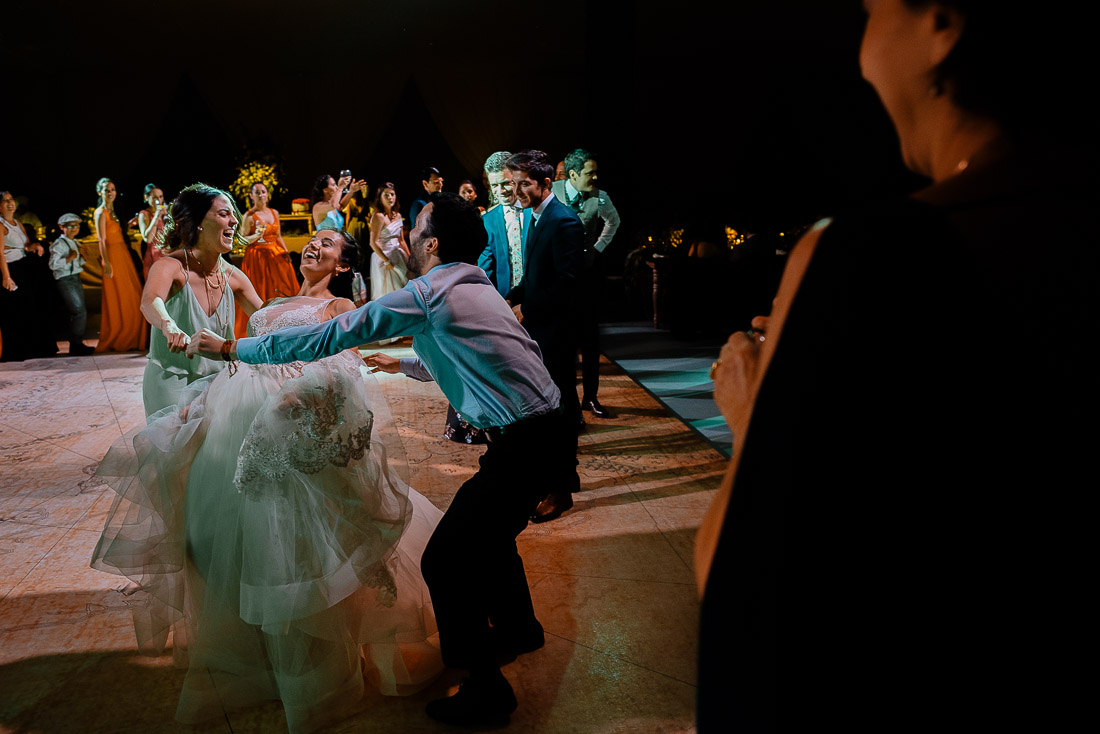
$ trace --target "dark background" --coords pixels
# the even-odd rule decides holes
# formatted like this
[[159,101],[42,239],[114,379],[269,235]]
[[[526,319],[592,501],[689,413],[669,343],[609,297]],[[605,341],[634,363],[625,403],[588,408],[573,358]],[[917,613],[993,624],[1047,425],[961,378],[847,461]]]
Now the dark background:
[[725,225],[766,234],[797,226],[869,196],[911,189],[918,181],[902,169],[893,130],[873,91],[860,77],[857,56],[864,17],[859,4],[796,0],[731,1],[714,10],[693,2],[462,3],[448,0],[324,3],[194,1],[156,4],[121,0],[108,3],[25,2],[11,11],[0,49],[7,78],[1,113],[4,135],[0,187],[30,197],[30,209],[51,225],[59,214],[95,205],[95,180],[109,175],[119,187],[118,213],[127,217],[142,207],[142,187],[155,181],[170,197],[197,179],[226,188],[244,159],[269,154],[282,161],[290,195],[275,198],[275,207],[289,211],[289,198],[306,197],[316,176],[348,168],[372,182],[393,180],[406,207],[419,190],[417,171],[428,163],[442,169],[449,192],[468,176],[480,183],[480,164],[495,149],[544,148],[556,162],[575,146],[598,153],[602,183],[625,220],[611,254],[615,258],[675,225]]

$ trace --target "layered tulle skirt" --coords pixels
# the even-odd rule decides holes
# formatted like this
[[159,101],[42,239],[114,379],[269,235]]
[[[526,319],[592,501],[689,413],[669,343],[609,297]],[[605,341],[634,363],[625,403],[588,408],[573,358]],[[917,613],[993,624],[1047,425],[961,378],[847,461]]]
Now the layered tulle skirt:
[[147,653],[162,653],[171,638],[176,661],[188,669],[176,717],[189,724],[268,699],[282,699],[291,731],[304,731],[350,712],[360,701],[366,679],[386,694],[412,693],[427,683],[442,669],[429,595],[419,572],[420,555],[442,513],[405,483],[391,449],[397,445],[374,419],[385,407],[379,394],[370,397],[356,355],[347,353],[308,365],[242,367],[234,376],[225,372],[190,385],[178,407],[163,410],[143,430],[116,443],[102,463],[98,474],[109,478],[117,496],[91,565],[132,579],[149,603],[135,605],[135,626],[140,648]]

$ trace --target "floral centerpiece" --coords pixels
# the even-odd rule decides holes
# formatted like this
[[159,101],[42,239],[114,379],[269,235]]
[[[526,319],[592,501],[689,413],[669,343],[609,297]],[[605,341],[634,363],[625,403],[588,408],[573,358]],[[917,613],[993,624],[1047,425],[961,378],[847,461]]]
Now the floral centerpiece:
[[279,166],[275,163],[256,160],[247,162],[238,167],[236,179],[231,183],[229,188],[231,193],[242,201],[247,208],[251,203],[249,196],[252,186],[256,183],[265,183],[272,198],[278,194],[285,193],[286,189],[282,184]]

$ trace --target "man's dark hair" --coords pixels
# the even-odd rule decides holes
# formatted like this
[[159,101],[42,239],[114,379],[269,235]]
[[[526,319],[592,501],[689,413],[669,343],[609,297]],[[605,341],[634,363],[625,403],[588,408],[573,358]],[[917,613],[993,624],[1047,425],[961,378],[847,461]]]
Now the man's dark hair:
[[428,182],[433,174],[437,176],[441,176],[440,171],[436,168],[432,166],[428,166],[421,170],[421,182]]
[[555,167],[545,152],[531,149],[517,153],[508,158],[504,167],[510,170],[524,172],[530,178],[542,183],[544,179],[553,179]]
[[578,175],[583,171],[585,165],[588,160],[596,160],[595,155],[584,149],[579,148],[566,155],[564,162],[564,166],[567,177],[571,171],[576,171]]
[[438,192],[432,194],[429,200],[433,207],[422,231],[423,238],[434,237],[440,241],[437,256],[443,263],[458,262],[477,264],[478,258],[487,245],[488,238],[478,207],[452,192]]

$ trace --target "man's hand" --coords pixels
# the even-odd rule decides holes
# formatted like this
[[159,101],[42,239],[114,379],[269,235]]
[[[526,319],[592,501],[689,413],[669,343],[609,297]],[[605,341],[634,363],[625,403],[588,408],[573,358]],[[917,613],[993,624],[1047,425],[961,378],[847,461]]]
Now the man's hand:
[[363,357],[364,362],[375,371],[382,371],[393,374],[400,374],[400,361],[399,359],[383,353],[375,353],[370,355]]
[[190,342],[186,348],[186,355],[190,358],[196,355],[206,357],[212,359],[221,359],[221,353],[222,345],[226,340],[208,329],[204,329],[198,332],[190,338]]
[[523,322],[522,304],[518,304],[514,306],[513,305],[512,310],[518,321],[521,323]]

